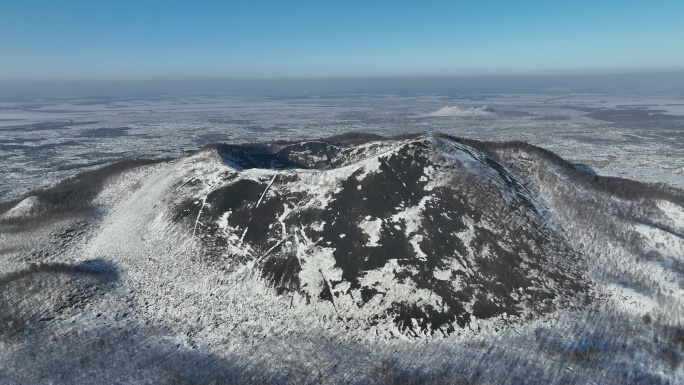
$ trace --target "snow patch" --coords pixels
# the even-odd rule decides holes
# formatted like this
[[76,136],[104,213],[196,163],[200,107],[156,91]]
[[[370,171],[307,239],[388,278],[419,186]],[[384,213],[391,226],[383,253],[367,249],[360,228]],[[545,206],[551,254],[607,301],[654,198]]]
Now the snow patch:
[[374,247],[381,246],[377,243],[380,239],[380,234],[382,226],[383,220],[379,218],[373,219],[369,216],[359,223],[359,227],[369,238],[365,246]]
[[684,231],[684,208],[669,201],[662,200],[657,202],[658,208],[672,221],[674,226],[678,229]]
[[11,219],[24,218],[30,216],[40,203],[38,198],[34,196],[29,196],[18,203],[4,214],[0,216],[0,219]]
[[[423,216],[422,213],[425,208],[426,203],[434,197],[428,196],[422,198],[418,205],[406,209],[392,216],[392,221],[397,222],[404,221],[406,228],[405,233],[417,256],[422,260],[427,260],[427,256],[420,247],[420,243],[423,239],[422,235],[418,234]],[[400,226],[394,226],[399,230]]]
[[634,290],[634,289],[619,285],[613,284],[605,285],[611,297],[618,306],[633,313],[650,312],[659,307],[657,302],[653,299]]
[[643,235],[649,248],[658,252],[663,256],[675,259],[684,259],[684,239],[678,237],[672,234],[657,228],[640,224],[634,226],[635,231]]

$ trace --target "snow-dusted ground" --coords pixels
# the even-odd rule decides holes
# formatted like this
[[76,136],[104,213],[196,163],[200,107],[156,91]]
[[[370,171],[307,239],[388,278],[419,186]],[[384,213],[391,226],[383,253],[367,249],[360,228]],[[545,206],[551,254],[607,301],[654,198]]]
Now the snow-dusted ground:
[[547,148],[574,162],[585,164],[602,174],[626,177],[647,182],[663,182],[684,189],[684,115],[680,110],[684,100],[679,94],[647,92],[617,93],[597,91],[593,93],[554,90],[553,93],[443,95],[437,94],[396,95],[378,94],[273,97],[269,96],[179,96],[87,98],[39,98],[0,102],[0,201],[14,198],[31,189],[57,181],[78,171],[123,158],[178,156],[214,141],[253,141],[323,137],[350,131],[372,132],[387,135],[409,132],[438,131],[460,136],[489,140],[521,140]]

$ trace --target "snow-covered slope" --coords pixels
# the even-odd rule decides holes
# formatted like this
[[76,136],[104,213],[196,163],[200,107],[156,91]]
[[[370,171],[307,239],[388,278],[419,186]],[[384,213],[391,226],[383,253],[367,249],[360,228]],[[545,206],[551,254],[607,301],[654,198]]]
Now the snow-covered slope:
[[[437,363],[459,362],[495,339],[507,360],[530,339],[568,341],[543,348],[533,360],[539,368],[532,381],[554,378],[589,379],[599,375],[589,366],[562,375],[542,362],[555,359],[553,350],[588,352],[577,340],[579,323],[598,325],[592,312],[612,309],[604,323],[629,324],[648,316],[647,333],[670,333],[682,320],[682,197],[679,192],[600,177],[577,168],[541,149],[517,143],[502,144],[466,141],[436,134],[351,145],[321,141],[265,146],[212,145],[179,160],[114,168],[85,185],[82,177],[6,206],[0,214],[0,304],[10,310],[0,320],[8,331],[1,341],[0,366],[32,354],[57,354],[49,347],[38,353],[30,345],[74,329],[96,341],[114,333],[134,358],[115,350],[116,359],[140,365],[169,351],[196,352],[213,365],[196,372],[179,363],[186,376],[196,380],[207,373],[242,374],[241,381],[281,381],[267,367],[290,378],[316,382],[316,371],[332,382],[370,381],[373,364],[362,359],[393,360],[397,355],[434,369]],[[651,377],[663,381],[681,376],[655,348],[639,345]],[[7,371],[8,379],[20,382],[34,378],[22,370]],[[603,357],[608,366],[623,357],[619,353]],[[162,381],[167,368],[147,375]],[[490,371],[488,382],[501,380],[499,371]],[[145,378],[131,374],[130,381],[142,382]],[[142,355],[144,345],[158,348]],[[682,355],[674,341],[674,358]],[[349,373],[337,373],[338,364]]]

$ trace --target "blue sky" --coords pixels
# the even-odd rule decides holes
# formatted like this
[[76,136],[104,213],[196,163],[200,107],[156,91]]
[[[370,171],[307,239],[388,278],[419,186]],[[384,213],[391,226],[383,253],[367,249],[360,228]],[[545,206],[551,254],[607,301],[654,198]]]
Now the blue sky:
[[684,1],[584,1],[358,1],[156,1],[102,0],[74,1],[5,0],[0,2],[0,79],[224,78],[351,77],[362,76],[429,76],[491,74],[517,74],[665,70],[684,70]]

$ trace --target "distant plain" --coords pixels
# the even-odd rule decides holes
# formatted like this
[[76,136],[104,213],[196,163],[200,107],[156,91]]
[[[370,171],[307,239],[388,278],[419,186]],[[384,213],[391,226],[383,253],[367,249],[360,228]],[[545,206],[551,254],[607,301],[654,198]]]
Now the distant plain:
[[572,162],[584,164],[603,175],[618,176],[651,183],[666,183],[673,187],[684,188],[684,93],[668,90],[593,88],[550,85],[520,88],[444,89],[417,91],[372,89],[308,92],[304,89],[227,93],[212,92],[118,93],[90,96],[0,96],[0,171],[4,176],[0,182],[0,201],[14,199],[31,190],[51,184],[70,175],[121,159],[175,157],[216,141],[245,142],[323,137],[354,131],[391,135],[411,132],[438,131],[461,137],[498,141],[520,140],[552,150]]

